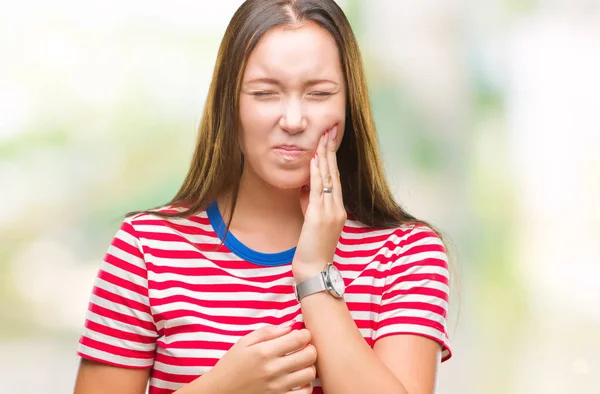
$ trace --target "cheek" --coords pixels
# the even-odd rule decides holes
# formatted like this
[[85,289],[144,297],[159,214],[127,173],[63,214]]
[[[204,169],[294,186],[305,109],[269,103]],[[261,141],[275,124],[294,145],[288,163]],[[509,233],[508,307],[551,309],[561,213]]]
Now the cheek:
[[280,107],[274,102],[256,102],[250,97],[243,96],[240,100],[240,119],[243,126],[251,127],[254,125],[272,125],[277,123],[280,112]]
[[247,98],[240,98],[240,126],[239,137],[241,148],[244,154],[249,157],[262,154],[268,145],[268,138],[272,129],[273,115],[268,113],[273,111],[260,105],[257,105]]
[[312,122],[315,126],[314,130],[315,134],[315,146],[323,132],[334,125],[338,125],[337,140],[338,149],[344,133],[346,117],[345,99],[337,97],[329,101],[321,103],[313,103],[309,109]]
[[339,94],[322,101],[317,101],[307,102],[305,106],[307,110],[307,115],[311,117],[316,121],[322,119],[322,117],[339,119],[345,117],[346,107],[345,99],[343,95]]

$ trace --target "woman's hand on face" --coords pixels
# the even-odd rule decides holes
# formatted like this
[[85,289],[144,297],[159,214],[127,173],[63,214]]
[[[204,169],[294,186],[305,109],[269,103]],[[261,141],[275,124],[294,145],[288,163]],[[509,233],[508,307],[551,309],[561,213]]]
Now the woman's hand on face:
[[337,149],[337,125],[325,132],[320,140],[315,157],[310,162],[310,192],[302,192],[301,203],[304,213],[304,222],[292,265],[293,273],[297,283],[318,274],[333,259],[339,238],[347,217],[344,205],[336,155]]

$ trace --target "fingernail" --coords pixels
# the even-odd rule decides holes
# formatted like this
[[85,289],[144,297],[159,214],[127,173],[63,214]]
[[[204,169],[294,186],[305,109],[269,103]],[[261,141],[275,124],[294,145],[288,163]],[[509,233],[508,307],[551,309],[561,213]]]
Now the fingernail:
[[319,154],[315,153],[314,160],[315,166],[318,167],[319,163],[319,162],[318,159],[319,161],[318,155]]
[[325,135],[324,140],[325,138],[324,144],[327,145],[329,141],[329,130],[325,132]]
[[337,132],[337,126],[338,128],[337,124],[336,127],[335,125],[331,131],[331,138],[334,142],[336,140]]
[[280,324],[279,327],[284,328],[288,328],[292,326],[296,323],[296,321],[295,319],[289,322]]

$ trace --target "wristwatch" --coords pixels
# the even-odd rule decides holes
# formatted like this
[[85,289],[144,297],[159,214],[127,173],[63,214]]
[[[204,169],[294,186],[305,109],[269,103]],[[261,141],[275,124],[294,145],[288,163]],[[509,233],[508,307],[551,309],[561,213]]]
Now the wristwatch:
[[298,302],[305,297],[312,294],[324,291],[328,291],[333,296],[340,299],[344,294],[345,290],[345,286],[343,278],[339,270],[332,264],[328,263],[325,269],[317,275],[308,279],[302,281],[294,286],[295,295]]

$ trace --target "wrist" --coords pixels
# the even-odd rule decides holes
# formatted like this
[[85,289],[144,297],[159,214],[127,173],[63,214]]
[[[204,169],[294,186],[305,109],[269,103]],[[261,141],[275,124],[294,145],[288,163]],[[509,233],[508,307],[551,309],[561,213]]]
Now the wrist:
[[320,274],[327,266],[328,262],[320,263],[312,263],[292,262],[292,269],[295,282],[299,283]]

